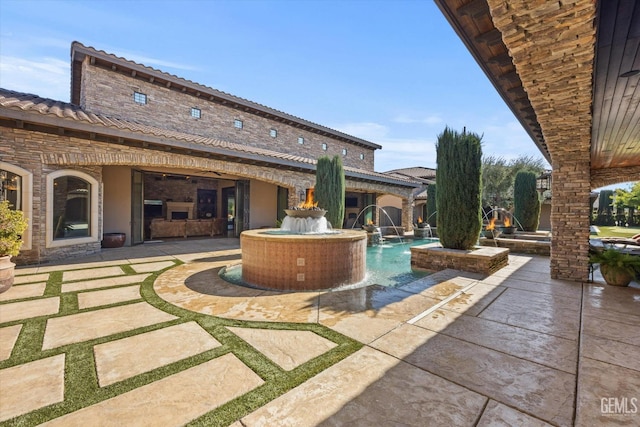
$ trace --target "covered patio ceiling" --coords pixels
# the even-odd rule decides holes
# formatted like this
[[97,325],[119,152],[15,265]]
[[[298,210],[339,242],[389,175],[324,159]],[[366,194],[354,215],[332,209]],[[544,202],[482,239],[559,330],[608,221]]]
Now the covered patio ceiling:
[[592,186],[640,179],[640,2],[633,0],[586,0],[533,2],[529,0],[434,0],[504,100],[548,161],[553,164],[554,154],[575,151],[576,155],[589,153]]

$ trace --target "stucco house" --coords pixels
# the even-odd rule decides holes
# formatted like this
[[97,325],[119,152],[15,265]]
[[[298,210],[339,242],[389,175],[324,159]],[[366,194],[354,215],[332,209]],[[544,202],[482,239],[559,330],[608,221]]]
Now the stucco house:
[[126,233],[126,245],[140,244],[149,239],[192,236],[237,236],[246,229],[275,226],[284,209],[303,201],[306,190],[314,185],[316,161],[320,156],[341,156],[345,167],[347,194],[347,216],[377,202],[383,195],[393,195],[402,201],[402,226],[411,230],[413,195],[421,183],[409,177],[374,172],[375,153],[379,145],[99,50],[74,41],[71,46],[71,102],[67,103],[0,88],[0,165],[1,195],[25,212],[30,224],[17,263],[35,263],[100,251],[104,233]]

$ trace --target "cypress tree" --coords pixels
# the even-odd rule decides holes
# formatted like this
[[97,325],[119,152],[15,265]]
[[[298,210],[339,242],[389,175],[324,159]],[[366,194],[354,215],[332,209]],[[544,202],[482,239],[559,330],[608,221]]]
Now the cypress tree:
[[436,227],[437,221],[436,198],[437,188],[436,184],[430,184],[427,188],[426,213],[426,218],[423,220],[426,222],[432,227]]
[[314,194],[314,199],[318,202],[318,206],[327,210],[326,218],[334,228],[341,228],[344,219],[345,207],[345,194],[346,188],[344,171],[341,157],[336,155],[332,160],[327,156],[320,157],[317,162],[316,179]]
[[536,231],[539,223],[539,217],[541,205],[536,187],[536,174],[532,172],[521,171],[517,173],[514,183],[514,216],[517,221],[514,225],[521,227],[523,231]]
[[477,242],[482,225],[481,206],[481,184],[482,160],[481,139],[477,134],[464,132],[461,134],[446,127],[443,133],[439,135],[436,145],[437,157],[437,166],[436,183],[438,190],[436,194],[437,218],[437,232],[443,247],[454,249],[472,249]]

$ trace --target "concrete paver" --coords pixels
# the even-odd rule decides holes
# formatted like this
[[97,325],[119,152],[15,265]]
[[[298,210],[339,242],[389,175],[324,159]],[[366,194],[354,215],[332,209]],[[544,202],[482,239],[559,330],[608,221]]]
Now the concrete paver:
[[16,325],[0,328],[0,361],[8,359],[10,357],[22,327],[21,323]]
[[0,422],[57,402],[64,401],[64,374],[65,354],[58,355],[0,370],[0,384],[3,390],[0,400]]
[[144,302],[125,305],[75,314],[67,316],[48,319],[43,342],[43,350],[51,349],[68,344],[81,342],[143,327],[176,319],[176,317],[155,308]]
[[46,282],[49,278],[49,274],[40,274],[26,275],[22,275],[16,274],[14,278],[14,285],[18,285],[27,283],[42,282]]
[[338,345],[310,331],[280,330],[248,328],[232,327],[227,328],[237,335],[285,370],[291,370],[328,351]]
[[43,296],[46,286],[46,282],[40,282],[42,283],[37,283],[13,286],[8,290],[0,294],[0,301],[6,301],[13,300],[36,297]]
[[82,292],[77,294],[78,300],[78,305],[80,309],[84,309],[133,300],[141,298],[139,285],[132,286],[127,286],[110,289],[105,289],[97,291]]
[[71,292],[94,289],[138,283],[144,281],[151,274],[138,274],[136,275],[114,277],[68,283],[62,284],[61,288],[62,292]]
[[194,322],[188,322],[94,346],[94,351],[99,384],[103,387],[131,377],[186,358],[220,346],[221,344]]
[[264,381],[232,354],[228,354],[217,358],[107,400],[42,424],[46,426],[83,427],[87,425],[88,420],[98,421],[102,427],[111,426],[119,427],[124,425],[171,426],[180,426],[261,385]]
[[43,298],[10,303],[0,305],[0,323],[11,322],[11,321],[27,319],[35,317],[55,314],[59,311],[60,297],[49,297],[47,298]]
[[63,272],[62,280],[64,282],[105,277],[116,276],[125,274],[121,268],[117,266],[109,267],[96,268],[81,270],[67,271]]
[[139,264],[132,264],[131,267],[135,272],[140,273],[146,273],[159,271],[168,267],[175,265],[174,261],[167,260],[165,261],[161,261]]

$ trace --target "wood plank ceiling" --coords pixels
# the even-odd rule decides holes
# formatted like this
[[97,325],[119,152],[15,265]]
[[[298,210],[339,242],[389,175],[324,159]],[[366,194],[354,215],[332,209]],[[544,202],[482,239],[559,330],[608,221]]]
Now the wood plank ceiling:
[[[640,2],[633,0],[602,0],[598,3],[596,23],[596,58],[593,67],[593,83],[591,146],[591,170],[640,166]],[[500,34],[493,24],[487,0],[434,0],[504,100],[538,147],[545,158],[550,161],[551,154],[543,136],[535,111],[530,102]]]

